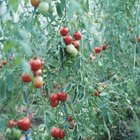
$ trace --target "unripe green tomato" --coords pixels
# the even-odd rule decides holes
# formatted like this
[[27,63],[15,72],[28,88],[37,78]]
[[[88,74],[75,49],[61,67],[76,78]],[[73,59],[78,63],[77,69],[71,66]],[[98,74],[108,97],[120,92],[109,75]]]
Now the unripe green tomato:
[[12,130],[9,128],[7,128],[5,134],[7,137],[11,137]]
[[19,129],[13,128],[12,131],[12,137],[16,139],[19,139],[21,136],[21,131]]
[[92,93],[93,95],[94,90],[95,90],[93,86],[89,86],[89,93]]
[[70,44],[66,46],[66,51],[70,54],[72,55],[70,56],[76,57],[78,53],[77,49],[73,46],[75,45]]
[[49,9],[49,4],[46,2],[41,2],[38,7],[38,11],[42,14],[44,15],[48,13]]

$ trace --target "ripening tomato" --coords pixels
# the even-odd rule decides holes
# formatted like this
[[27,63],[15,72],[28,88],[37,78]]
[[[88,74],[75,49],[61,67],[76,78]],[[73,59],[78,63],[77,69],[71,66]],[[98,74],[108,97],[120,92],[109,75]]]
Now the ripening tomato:
[[41,60],[39,59],[32,59],[29,61],[31,68],[32,71],[36,71],[40,69],[42,65]]
[[8,124],[9,128],[15,127],[16,125],[16,121],[13,119],[11,119]]
[[95,47],[94,51],[95,49],[95,53],[101,53],[101,47],[100,49],[97,45],[97,47]]
[[42,70],[40,69],[35,72],[37,74],[35,75],[42,76]]
[[33,85],[37,88],[41,88],[43,86],[44,82],[42,77],[40,76],[36,76],[33,82]]
[[60,139],[64,139],[65,135],[65,131],[64,130],[60,130],[59,137]]
[[34,7],[38,7],[38,6],[40,2],[40,0],[30,0],[31,5]]
[[140,42],[140,37],[138,37],[138,42]]
[[51,133],[51,135],[55,138],[59,138],[59,133],[60,135],[61,129],[59,128],[52,128]]
[[73,40],[75,41],[72,41],[72,44],[76,47],[74,48],[78,49],[80,45],[80,42],[77,40]]
[[107,47],[105,43],[104,45],[103,43],[102,50],[106,50]]
[[38,11],[42,14],[43,14],[43,15],[48,13],[49,9],[49,4],[46,2],[41,2],[38,7]]
[[50,101],[50,105],[53,107],[57,107],[59,103],[59,100],[57,100],[54,102]]
[[58,95],[58,99],[61,101],[66,101],[67,97],[67,93],[66,93],[62,91],[63,92],[59,92]]
[[2,64],[5,65],[7,64],[7,62],[4,58],[4,60],[2,60]]
[[53,102],[58,101],[58,94],[51,93],[53,94],[50,95],[50,102]]
[[28,130],[29,129],[31,124],[29,118],[25,117],[23,118],[19,120],[18,120],[17,124],[19,129],[23,130],[24,131]]
[[67,36],[69,31],[69,29],[64,27],[61,27],[60,30],[60,34],[63,36]]
[[96,90],[95,89],[94,96],[99,96],[99,92],[100,91]]
[[74,122],[70,122],[71,126],[70,129],[73,129],[75,125],[75,123]]
[[72,37],[69,35],[68,35],[63,38],[66,45],[68,45],[72,43]]
[[72,122],[73,118],[74,117],[70,116],[68,118],[68,122]]
[[31,79],[30,75],[29,75],[24,72],[22,74],[22,81],[25,82],[30,82],[31,80]]
[[76,40],[81,40],[82,36],[82,34],[78,31],[74,33],[73,36],[75,39]]

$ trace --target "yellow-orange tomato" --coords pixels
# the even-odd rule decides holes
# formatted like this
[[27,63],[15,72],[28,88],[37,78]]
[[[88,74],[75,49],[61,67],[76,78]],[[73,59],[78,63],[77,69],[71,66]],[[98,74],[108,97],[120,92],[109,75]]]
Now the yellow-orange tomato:
[[32,6],[34,7],[38,7],[38,6],[40,2],[40,0],[30,0]]
[[42,87],[44,82],[43,83],[43,78],[40,76],[36,76],[33,83],[36,88],[41,88]]

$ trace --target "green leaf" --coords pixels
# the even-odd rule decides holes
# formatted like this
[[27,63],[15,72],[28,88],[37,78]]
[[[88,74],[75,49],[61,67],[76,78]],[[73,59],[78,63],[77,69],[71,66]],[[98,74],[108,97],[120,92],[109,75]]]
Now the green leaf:
[[9,3],[12,7],[15,12],[16,12],[18,7],[19,1],[17,0],[9,0]]
[[6,96],[6,80],[1,77],[0,78],[0,100],[3,100]]

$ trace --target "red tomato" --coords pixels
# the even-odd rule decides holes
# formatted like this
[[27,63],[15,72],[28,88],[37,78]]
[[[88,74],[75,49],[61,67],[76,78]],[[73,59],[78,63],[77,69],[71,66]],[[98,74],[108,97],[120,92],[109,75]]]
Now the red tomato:
[[103,43],[102,50],[106,50],[107,47],[105,43],[104,45]]
[[59,101],[57,100],[54,102],[50,101],[50,105],[53,107],[57,107],[59,103]]
[[72,116],[69,116],[68,118],[68,122],[72,122],[73,119]]
[[40,69],[35,72],[37,74],[35,75],[42,76],[42,70]]
[[71,126],[70,129],[73,129],[75,125],[75,123],[74,122],[70,122]]
[[40,69],[42,65],[42,63],[40,59],[32,59],[29,61],[32,71],[36,71]]
[[73,40],[75,41],[72,41],[72,44],[76,47],[74,48],[78,49],[80,45],[80,42],[77,40]]
[[53,102],[58,101],[58,94],[51,93],[53,94],[50,95],[50,102]]
[[82,34],[78,31],[74,33],[73,36],[75,39],[76,40],[80,40],[82,38]]
[[25,117],[23,118],[19,120],[18,120],[17,124],[19,129],[23,130],[24,131],[28,130],[29,129],[31,124],[29,118]]
[[22,74],[22,81],[25,82],[30,82],[31,80],[31,79],[30,75],[29,75],[24,72]]
[[16,125],[16,121],[13,119],[11,119],[8,124],[9,128],[15,127]]
[[95,49],[95,53],[101,53],[101,47],[100,49],[97,45],[97,47],[95,47],[94,51]]
[[59,92],[58,95],[58,99],[61,101],[66,101],[67,97],[67,94],[64,92]]
[[61,27],[60,29],[60,33],[63,37],[64,36],[68,35],[69,29],[67,28]]
[[33,85],[37,88],[41,88],[43,86],[44,82],[42,77],[40,76],[36,76],[34,80]]
[[40,0],[30,0],[32,6],[34,7],[38,7],[38,6],[40,2]]
[[72,38],[69,34],[68,36],[66,36],[63,38],[66,45],[68,45],[72,43]]
[[64,139],[65,135],[65,131],[64,130],[60,130],[59,137],[60,139]]
[[94,92],[94,96],[99,96],[99,91],[97,90]]
[[61,129],[59,128],[52,128],[51,133],[51,135],[55,138],[59,138],[59,133],[60,135]]
[[2,60],[2,64],[5,65],[7,64],[7,61],[6,60]]
[[140,37],[138,37],[138,42],[140,42]]

